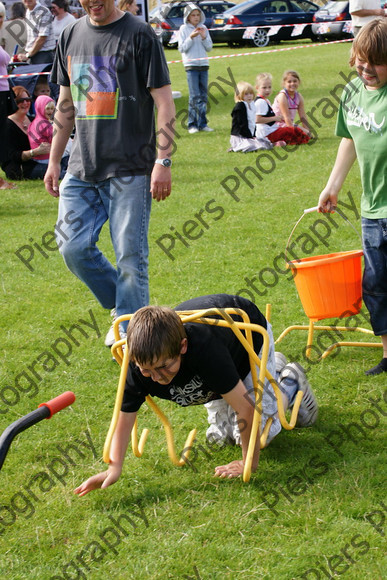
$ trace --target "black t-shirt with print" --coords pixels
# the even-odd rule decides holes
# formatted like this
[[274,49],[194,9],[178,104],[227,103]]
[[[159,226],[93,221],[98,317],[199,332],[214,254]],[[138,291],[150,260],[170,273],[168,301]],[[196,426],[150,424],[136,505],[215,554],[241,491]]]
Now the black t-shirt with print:
[[[245,349],[230,328],[196,323],[185,323],[188,342],[187,352],[182,357],[180,370],[169,385],[162,385],[143,375],[134,363],[129,364],[128,372],[121,411],[126,412],[135,412],[140,408],[147,395],[156,396],[163,399],[171,400],[181,406],[198,405],[217,399],[234,388],[240,379],[244,379],[250,371],[248,355]],[[195,298],[178,305],[174,310],[181,311],[214,308],[239,308],[247,313],[251,322],[267,328],[266,318],[253,303],[242,297],[223,294],[217,294]],[[262,334],[253,333],[254,348],[258,354],[263,344]],[[239,315],[232,315],[235,320],[242,321]]]

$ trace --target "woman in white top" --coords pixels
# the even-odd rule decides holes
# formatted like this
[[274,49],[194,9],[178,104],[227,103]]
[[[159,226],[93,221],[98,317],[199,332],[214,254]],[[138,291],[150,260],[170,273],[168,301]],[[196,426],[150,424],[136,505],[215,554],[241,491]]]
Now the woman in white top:
[[60,34],[64,28],[75,20],[75,18],[70,12],[69,5],[67,0],[52,0],[51,11],[54,17],[53,23],[53,29],[54,37],[57,42]]

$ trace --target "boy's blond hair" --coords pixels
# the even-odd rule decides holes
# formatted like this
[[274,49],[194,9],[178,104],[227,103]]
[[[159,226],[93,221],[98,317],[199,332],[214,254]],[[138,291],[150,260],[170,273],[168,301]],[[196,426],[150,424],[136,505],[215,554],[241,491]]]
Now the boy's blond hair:
[[271,82],[272,82],[272,75],[269,73],[261,73],[257,75],[256,80],[256,87],[259,87],[263,81],[268,80]]
[[299,73],[296,72],[298,71],[291,70],[287,70],[283,73],[282,80],[282,85],[283,87],[286,80],[287,80],[288,76],[292,76],[295,77],[301,84],[301,79]]
[[354,40],[351,49],[350,60],[349,62],[350,66],[354,66],[356,57],[372,65],[383,65],[387,64],[387,18],[378,18],[373,20],[366,25],[362,27],[360,31]]
[[138,310],[133,316],[128,324],[127,333],[127,341],[130,360],[139,363],[140,365],[153,364],[157,360],[163,358],[165,359],[177,357],[181,352],[181,340],[187,336],[182,322],[178,314],[173,310],[167,307],[153,306],[147,306]]
[[243,81],[241,81],[237,83],[234,98],[235,102],[244,101],[245,95],[251,93],[254,97],[255,95],[255,91],[253,87],[250,83]]

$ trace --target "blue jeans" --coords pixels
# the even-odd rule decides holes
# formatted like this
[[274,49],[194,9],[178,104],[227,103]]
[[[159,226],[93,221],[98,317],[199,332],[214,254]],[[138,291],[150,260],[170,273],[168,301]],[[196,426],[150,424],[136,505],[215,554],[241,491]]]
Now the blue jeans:
[[202,70],[186,70],[189,93],[188,128],[195,127],[202,130],[207,124],[206,112],[207,108],[207,97],[208,75],[208,69]]
[[[85,182],[67,173],[60,186],[58,222],[55,228],[58,247],[69,270],[85,283],[104,308],[116,308],[118,315],[132,313],[149,303],[148,266],[148,241],[147,237],[151,205],[150,176],[139,176],[112,178],[96,183]],[[116,259],[115,268],[98,248],[97,244],[102,227],[108,219],[111,237]]]
[[370,312],[371,324],[375,335],[383,335],[387,334],[387,218],[381,219],[374,219],[362,218],[363,249],[364,253],[363,294],[363,298],[367,308]]

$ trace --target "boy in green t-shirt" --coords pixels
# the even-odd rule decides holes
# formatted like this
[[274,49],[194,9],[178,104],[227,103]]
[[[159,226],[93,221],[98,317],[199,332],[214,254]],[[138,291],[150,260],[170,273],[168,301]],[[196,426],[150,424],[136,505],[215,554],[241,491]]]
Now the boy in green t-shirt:
[[351,50],[350,65],[355,65],[359,78],[352,81],[345,87],[340,105],[336,129],[336,134],[342,137],[334,166],[326,186],[320,195],[318,207],[319,212],[332,212],[336,209],[338,194],[346,177],[356,158],[359,163],[363,189],[361,205],[364,261],[363,286],[363,298],[370,315],[372,327],[375,335],[381,336],[383,347],[383,358],[377,365],[366,372],[367,375],[376,375],[387,371],[387,127],[387,19],[375,19],[365,26],[356,37]]

